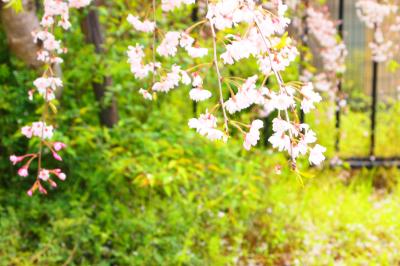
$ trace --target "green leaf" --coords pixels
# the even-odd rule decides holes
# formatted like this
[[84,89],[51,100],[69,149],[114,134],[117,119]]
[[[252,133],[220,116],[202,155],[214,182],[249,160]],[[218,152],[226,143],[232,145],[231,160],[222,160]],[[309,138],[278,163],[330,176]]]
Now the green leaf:
[[56,114],[57,114],[57,107],[51,102],[49,102],[49,106],[53,113]]
[[17,11],[17,13],[22,11],[23,9],[22,1],[20,0],[12,0],[3,7],[5,8],[13,8],[16,13]]
[[390,72],[394,72],[399,69],[400,65],[397,61],[393,60],[390,60],[388,64],[388,68]]

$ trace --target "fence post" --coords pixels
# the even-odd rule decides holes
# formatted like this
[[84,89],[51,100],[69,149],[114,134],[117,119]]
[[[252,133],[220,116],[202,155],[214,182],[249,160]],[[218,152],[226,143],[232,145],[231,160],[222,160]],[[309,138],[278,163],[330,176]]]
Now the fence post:
[[[192,22],[194,23],[198,22],[199,18],[198,19],[199,13],[198,15],[199,10],[198,3],[196,3],[192,10],[191,17]],[[198,108],[197,103],[196,101],[192,101],[192,111],[194,116],[197,117],[197,110]],[[190,89],[192,89],[191,87]]]
[[[267,116],[263,118],[264,128],[263,127],[264,143],[264,147],[269,147],[270,145],[268,140],[271,135],[272,137],[273,132],[272,131],[272,118],[271,120],[272,111],[271,113],[267,115]],[[270,81],[269,77],[268,77],[265,83],[265,86],[268,86]]]
[[[340,97],[342,93],[342,80],[339,80],[336,96],[336,122],[335,126],[336,130],[335,151],[339,153],[340,146],[339,148],[340,142],[340,134],[341,116]],[[344,0],[339,0],[339,3],[338,18],[340,22],[338,29],[339,36],[343,39],[344,23]]]
[[[302,44],[302,46],[306,46],[307,45],[308,35],[307,15],[307,9],[309,6],[309,0],[303,0],[304,4],[304,13],[302,17],[302,22],[303,30],[301,33],[300,39]],[[302,54],[305,52],[300,52],[300,60],[299,71],[299,75],[301,75],[303,71],[302,63],[304,59],[304,55]],[[300,123],[304,123],[305,121],[305,115],[304,111],[300,108]],[[302,51],[304,48],[304,47],[302,47]]]
[[370,131],[371,129],[370,136],[370,157],[374,156],[375,144],[375,139],[376,119],[377,99],[378,73],[378,63],[375,61],[373,61],[372,68],[372,89],[371,94],[372,98],[371,115],[370,119],[371,121],[371,126]]

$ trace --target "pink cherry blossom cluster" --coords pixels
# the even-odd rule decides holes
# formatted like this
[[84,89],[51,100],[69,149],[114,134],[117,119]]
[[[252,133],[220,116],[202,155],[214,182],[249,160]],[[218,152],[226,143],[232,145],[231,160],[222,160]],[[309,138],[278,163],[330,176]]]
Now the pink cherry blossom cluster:
[[199,118],[192,118],[190,119],[188,124],[190,128],[196,129],[196,130],[199,134],[204,136],[211,140],[220,140],[227,141],[227,137],[225,133],[217,128],[217,119],[213,114],[209,114],[207,110],[205,114],[201,114]]
[[[388,30],[384,29],[386,18],[388,21],[391,16],[395,16],[399,8],[388,1],[364,0],[359,0],[356,2],[357,14],[360,20],[365,23],[366,26],[374,31],[374,35],[373,40],[368,44],[372,52],[372,59],[376,62],[384,62],[392,58],[394,53],[398,51],[398,45],[395,45],[393,41],[391,41],[388,35],[385,39],[384,32],[391,34],[398,31],[395,23]],[[397,16],[395,21],[400,21],[400,20]]]
[[[273,131],[275,132],[269,139],[275,148],[276,148],[280,151],[288,151],[291,155],[292,158],[296,158],[300,155],[305,155],[308,151],[310,152],[309,161],[312,164],[319,165],[325,158],[323,154],[327,149],[318,144],[316,144],[310,151],[308,145],[316,142],[317,138],[315,132],[310,129],[308,125],[304,124],[300,124],[294,125],[280,118],[275,118],[273,121]],[[292,142],[293,136],[297,136],[297,141],[294,143]]]
[[45,102],[41,119],[37,122],[33,122],[31,125],[22,127],[21,132],[24,136],[30,139],[35,137],[39,139],[39,145],[37,153],[26,154],[21,156],[11,155],[10,160],[13,165],[23,162],[23,166],[19,168],[18,175],[25,177],[29,175],[29,169],[33,161],[37,160],[37,169],[36,180],[27,193],[31,197],[36,190],[43,194],[47,194],[47,191],[42,184],[41,181],[49,183],[51,187],[57,187],[56,182],[50,177],[52,175],[61,180],[65,180],[66,176],[61,169],[44,169],[42,156],[46,147],[51,153],[55,160],[62,161],[62,157],[57,153],[66,147],[64,143],[57,141],[51,141],[54,134],[54,126],[46,124],[49,106],[55,113],[56,107],[52,102],[55,98],[55,91],[59,88],[63,86],[62,80],[55,75],[53,68],[54,64],[59,64],[63,62],[60,54],[67,52],[67,49],[62,47],[61,41],[57,40],[54,34],[55,27],[58,26],[65,30],[71,27],[69,11],[70,8],[80,8],[89,4],[91,0],[70,0],[66,1],[60,0],[44,0],[44,14],[40,23],[43,28],[32,34],[34,43],[40,43],[42,48],[38,51],[37,60],[42,62],[45,65],[43,74],[33,82],[35,89],[29,91],[29,99],[33,100],[33,92],[36,91],[42,96]]
[[[211,140],[227,141],[230,136],[230,130],[232,126],[244,135],[243,147],[248,150],[260,140],[260,129],[264,126],[262,121],[257,119],[248,124],[231,119],[229,115],[257,106],[265,109],[269,113],[276,109],[278,114],[273,126],[274,134],[269,140],[275,148],[288,153],[292,161],[292,165],[295,169],[297,156],[309,154],[310,164],[319,165],[324,159],[325,148],[317,144],[315,134],[308,125],[300,123],[297,117],[297,106],[307,113],[315,108],[315,104],[321,101],[321,97],[314,89],[312,83],[296,81],[285,82],[281,74],[299,54],[291,38],[287,36],[287,27],[291,20],[286,16],[287,6],[280,0],[273,0],[265,4],[252,0],[222,0],[206,2],[207,11],[204,18],[185,30],[181,31],[173,30],[161,35],[156,19],[157,2],[153,0],[153,20],[144,20],[132,15],[128,15],[128,21],[138,32],[153,33],[153,39],[151,52],[146,52],[142,43],[129,47],[127,53],[131,71],[136,79],[146,79],[150,73],[154,84],[147,89],[140,88],[139,92],[146,100],[154,100],[153,95],[159,92],[168,92],[182,85],[192,85],[188,96],[194,101],[202,101],[213,98],[213,91],[204,88],[202,73],[212,65],[217,77],[217,86],[215,94],[218,98],[218,104],[208,109],[197,118],[190,119],[188,125],[200,134]],[[223,75],[223,66],[235,64],[245,59],[255,59],[258,65],[259,73],[247,78]],[[196,58],[208,58],[208,50],[212,50],[212,62],[203,62],[185,70],[176,63],[170,69],[161,63],[162,58],[172,58],[178,55],[181,48],[194,62]],[[195,0],[162,0],[161,10],[165,12],[171,11],[183,4],[193,4]],[[208,38],[203,38],[211,45],[210,49],[200,47],[191,33],[198,25],[203,25],[202,37],[208,32]],[[277,81],[277,89],[267,88],[266,81],[271,77]],[[218,124],[218,112],[220,110],[224,125]],[[223,44],[224,50],[220,55],[218,44]],[[157,45],[157,33],[163,38]],[[226,92],[231,96],[225,100]],[[338,45],[335,41],[335,48],[339,51]],[[203,28],[208,24],[208,31]],[[327,56],[326,60],[334,60]]]
[[203,89],[203,80],[200,75],[196,72],[192,74],[193,79],[192,84],[193,88],[190,90],[189,95],[192,100],[197,102],[202,101],[203,101],[210,98],[212,95],[213,94],[209,91],[205,89]]
[[308,30],[308,35],[311,35],[314,40],[316,40],[318,46],[316,53],[318,53],[322,60],[323,71],[319,72],[315,79],[316,88],[321,91],[326,91],[331,90],[336,91],[337,77],[336,79],[337,74],[342,74],[345,70],[345,58],[348,53],[344,42],[338,37],[338,33],[336,27],[338,22],[331,21],[328,9],[325,7],[318,9],[311,6],[306,9],[306,26]]
[[302,1],[294,0],[287,2],[294,20],[292,21],[291,26],[296,35],[297,42],[308,48],[303,50],[301,57],[301,66],[299,70],[300,80],[306,83],[313,82],[317,91],[322,92],[332,101],[336,100],[339,104],[328,109],[328,117],[333,117],[335,108],[343,107],[346,102],[338,99],[344,98],[344,96],[339,90],[340,79],[345,70],[345,59],[348,53],[345,45],[338,32],[337,27],[341,21],[333,21],[327,5],[322,5],[314,1]]
[[161,0],[162,4],[162,10],[167,12],[170,11],[174,10],[175,8],[179,8],[181,5],[186,4],[191,4],[195,3],[195,0]]
[[384,21],[385,17],[386,17],[392,13],[397,11],[397,7],[394,5],[392,5],[387,1],[365,0],[358,0],[356,4],[357,14],[361,21],[365,23],[368,28],[373,28],[377,25],[381,25]]

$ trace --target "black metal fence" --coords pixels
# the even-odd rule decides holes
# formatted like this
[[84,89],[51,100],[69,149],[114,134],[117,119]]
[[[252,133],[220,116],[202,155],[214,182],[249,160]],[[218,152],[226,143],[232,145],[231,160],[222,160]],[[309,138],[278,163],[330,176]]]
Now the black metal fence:
[[[390,100],[398,100],[399,91],[397,87],[400,83],[400,75],[390,72],[384,63],[380,64],[373,62],[368,44],[372,38],[373,32],[365,27],[356,15],[355,0],[331,0],[327,3],[333,17],[338,19],[341,23],[338,27],[339,34],[341,35],[346,45],[349,52],[347,60],[347,70],[342,78],[337,96],[337,103],[345,94],[350,109],[358,109],[359,112],[369,112],[369,118],[368,125],[359,125],[364,126],[369,130],[365,137],[369,138],[369,147],[367,153],[359,153],[357,147],[354,152],[354,156],[348,156],[345,160],[353,167],[369,167],[382,165],[385,166],[400,166],[400,147],[393,143],[396,146],[386,147],[392,151],[384,155],[377,153],[377,140],[387,136],[380,136],[377,127],[379,127],[378,111],[387,112],[377,107],[379,103],[385,104],[390,109]],[[343,110],[337,107],[335,119],[336,132],[335,149],[340,156],[341,144],[342,135],[350,132],[346,132],[342,125]],[[400,119],[395,122],[395,118],[390,122],[395,123],[399,123]]]

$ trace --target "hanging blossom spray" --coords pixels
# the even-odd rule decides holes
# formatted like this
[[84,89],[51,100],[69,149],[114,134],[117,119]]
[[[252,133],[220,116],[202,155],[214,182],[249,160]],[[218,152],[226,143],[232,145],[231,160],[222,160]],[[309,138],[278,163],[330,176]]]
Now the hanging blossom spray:
[[55,26],[67,30],[72,26],[69,20],[69,8],[81,8],[88,5],[91,0],[71,0],[67,1],[57,0],[44,0],[44,14],[40,23],[43,28],[38,31],[32,33],[34,42],[43,44],[37,55],[37,60],[42,61],[44,65],[44,71],[41,76],[33,82],[35,88],[29,91],[29,99],[32,100],[35,92],[44,98],[44,107],[40,120],[29,125],[25,126],[21,129],[22,134],[29,139],[34,138],[38,138],[40,142],[37,152],[19,156],[13,155],[9,157],[13,165],[20,163],[24,164],[18,169],[18,175],[26,178],[29,174],[29,169],[33,162],[37,160],[37,167],[36,180],[27,193],[31,197],[36,190],[43,194],[48,194],[41,182],[45,182],[49,183],[51,187],[57,187],[56,182],[51,178],[54,176],[62,181],[66,179],[66,176],[61,169],[47,169],[43,167],[43,154],[45,149],[48,148],[56,160],[63,161],[58,152],[66,147],[64,143],[51,140],[54,132],[54,127],[46,123],[49,116],[49,108],[56,113],[56,107],[52,102],[55,98],[55,91],[59,88],[63,86],[62,80],[55,75],[52,66],[63,62],[62,58],[58,55],[68,52],[66,48],[62,47],[61,42],[54,37]]
[[329,12],[326,6],[320,10],[311,6],[306,9],[307,18],[306,23],[309,31],[309,35],[317,42],[317,52],[320,56],[322,60],[322,71],[315,77],[316,87],[321,91],[331,91],[335,92],[337,89],[338,76],[342,75],[345,71],[345,59],[348,53],[344,42],[338,37],[338,33],[336,28],[337,24],[329,18]]
[[[314,104],[321,101],[320,95],[314,91],[312,83],[296,81],[285,82],[281,74],[297,56],[298,52],[292,41],[287,35],[286,29],[291,20],[285,16],[287,6],[279,0],[274,0],[264,4],[251,0],[230,0],[206,1],[207,12],[205,18],[183,31],[168,31],[164,35],[157,25],[156,11],[160,6],[153,0],[153,20],[143,19],[130,14],[127,19],[138,32],[151,33],[153,40],[151,50],[147,54],[143,45],[137,44],[128,48],[128,61],[135,79],[144,80],[151,74],[152,86],[138,90],[146,100],[153,100],[157,93],[166,93],[176,88],[181,84],[190,85],[189,97],[195,101],[203,101],[212,98],[213,94],[218,98],[218,103],[207,110],[197,118],[190,119],[188,125],[200,134],[211,140],[227,141],[232,127],[243,134],[243,147],[248,150],[260,140],[260,129],[264,126],[262,121],[257,119],[249,124],[233,120],[231,116],[256,104],[271,112],[276,109],[278,114],[273,121],[273,134],[268,140],[275,149],[288,152],[291,159],[293,169],[297,169],[296,160],[299,156],[308,154],[310,164],[319,165],[324,159],[325,148],[316,143],[317,137],[307,124],[299,122],[297,115],[297,106],[307,113],[316,108]],[[222,75],[223,66],[233,65],[245,59],[255,59],[260,73],[246,78],[233,76]],[[207,58],[210,52],[212,61],[198,64],[185,70],[176,64],[169,67],[156,60],[160,58],[173,58],[181,50],[193,59]],[[207,25],[211,35],[211,48],[199,47],[199,41],[193,38],[191,32],[201,25]],[[211,65],[217,77],[217,87],[214,91],[204,87],[200,69],[210,70]],[[161,0],[161,8],[163,12],[170,12],[186,4],[193,4],[196,0]],[[275,90],[265,87],[267,79],[271,76],[275,77],[279,87]],[[224,45],[224,53],[218,54],[220,44]],[[163,39],[157,46],[157,34]],[[231,97],[223,97],[229,92]],[[222,117],[222,124],[217,120]]]
[[391,2],[394,2],[392,1],[359,0],[356,2],[357,14],[359,18],[368,28],[373,30],[374,34],[373,40],[368,44],[372,52],[372,59],[376,62],[384,62],[393,58],[393,54],[398,51],[399,47],[393,43],[390,39],[385,39],[384,32],[391,34],[391,37],[400,31],[400,16],[395,16],[395,23],[391,25],[389,29],[384,29],[385,24],[385,20],[395,15],[399,8]]
[[305,66],[300,73],[300,80],[304,82],[308,82],[312,81],[318,91],[327,93],[332,101],[336,98],[338,104],[338,108],[344,107],[346,102],[343,95],[339,92],[338,87],[340,80],[346,69],[345,64],[345,60],[348,53],[347,49],[337,30],[337,27],[341,21],[334,21],[331,17],[328,7],[326,5],[312,4],[311,1],[303,2],[292,2],[290,8],[295,17],[292,24],[296,30],[299,39],[308,46],[309,50],[313,56],[304,56],[302,62]]

